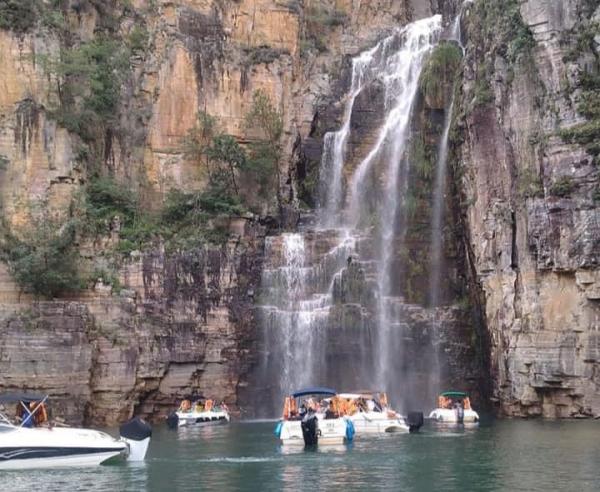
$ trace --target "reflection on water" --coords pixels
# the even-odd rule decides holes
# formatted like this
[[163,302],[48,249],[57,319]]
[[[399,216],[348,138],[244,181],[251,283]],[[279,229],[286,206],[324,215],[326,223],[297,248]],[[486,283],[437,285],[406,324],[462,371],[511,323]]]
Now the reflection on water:
[[597,456],[600,452],[600,423],[595,421],[575,422],[504,421],[481,424],[481,428],[441,427],[428,424],[420,434],[394,434],[356,440],[352,445],[330,446],[306,452],[300,447],[280,446],[273,434],[273,423],[236,423],[226,426],[181,429],[173,432],[157,425],[146,464],[118,464],[93,468],[44,471],[0,472],[0,489],[15,492],[37,489],[52,491],[188,491],[192,490],[295,491],[300,489],[317,490],[394,490],[426,492],[431,491],[594,491],[600,481],[600,469]]
[[284,455],[301,454],[315,453],[324,454],[334,453],[335,454],[341,454],[345,453],[352,448],[353,444],[341,444],[322,446],[312,449],[305,449],[302,444],[295,445],[279,445],[278,448],[279,452]]

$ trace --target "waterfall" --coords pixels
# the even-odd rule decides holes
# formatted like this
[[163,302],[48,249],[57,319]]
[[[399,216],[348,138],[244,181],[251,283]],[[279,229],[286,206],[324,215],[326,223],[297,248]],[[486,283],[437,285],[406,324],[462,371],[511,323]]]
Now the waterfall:
[[[441,302],[441,277],[444,266],[443,261],[443,239],[445,192],[449,146],[449,139],[455,102],[455,94],[453,90],[450,103],[445,115],[442,134],[438,146],[435,178],[433,192],[432,223],[431,228],[431,258],[429,288],[429,305],[434,309],[439,307]],[[463,11],[466,5],[472,2],[468,0],[461,5],[459,13],[453,21],[448,38],[451,41],[456,41],[464,55],[465,49],[462,43],[461,23]],[[439,354],[436,348],[434,352],[434,358],[430,374],[429,385],[437,388],[441,377],[440,372]],[[433,318],[433,331],[437,333],[441,324],[437,310]]]
[[454,94],[445,117],[443,132],[438,146],[438,150],[436,170],[433,193],[432,221],[431,234],[431,243],[432,247],[430,277],[430,306],[437,307],[440,302],[440,285],[442,266],[443,230],[444,202],[444,195],[447,170],[449,136],[451,127],[454,104]]
[[356,99],[363,89],[374,55],[378,49],[378,45],[376,47],[361,54],[352,60],[352,68],[351,85],[345,106],[342,126],[339,131],[327,133],[324,138],[324,146],[320,172],[320,180],[321,194],[324,206],[320,211],[321,224],[326,227],[334,227],[339,226],[339,215],[343,198],[343,183],[342,174],[345,157],[345,152],[347,140],[350,133],[350,127],[353,107]]
[[[442,30],[441,15],[408,24],[352,60],[351,84],[344,101],[343,117],[340,129],[325,136],[320,180],[319,224],[317,229],[267,238],[266,265],[263,274],[260,308],[266,337],[262,377],[273,380],[270,390],[274,402],[270,415],[276,411],[284,394],[300,386],[317,384],[332,385],[341,390],[353,390],[370,386],[387,390],[396,404],[402,401],[405,392],[404,377],[403,343],[408,327],[405,315],[408,308],[400,293],[401,280],[398,268],[398,248],[403,242],[407,214],[405,201],[411,164],[408,154],[413,106],[417,98],[419,77],[428,55],[439,40]],[[367,88],[373,88],[382,101],[381,123],[374,141],[365,143],[358,153],[364,155],[355,166],[349,165],[347,154],[356,102]]]

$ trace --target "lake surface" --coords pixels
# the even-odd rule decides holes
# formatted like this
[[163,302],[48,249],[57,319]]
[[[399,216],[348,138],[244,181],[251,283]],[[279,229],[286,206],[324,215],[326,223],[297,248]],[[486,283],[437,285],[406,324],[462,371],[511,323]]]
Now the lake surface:
[[313,452],[296,449],[289,451],[279,446],[273,432],[273,422],[235,423],[225,426],[172,431],[156,424],[146,463],[140,464],[115,464],[92,468],[69,470],[0,472],[0,490],[13,492],[34,490],[55,491],[155,491],[220,490],[266,491],[377,490],[418,491],[595,491],[600,490],[600,421],[575,421],[555,422],[510,420],[485,423],[474,429],[438,429],[428,426],[418,434],[388,435],[376,438],[357,439],[352,445],[321,449]]

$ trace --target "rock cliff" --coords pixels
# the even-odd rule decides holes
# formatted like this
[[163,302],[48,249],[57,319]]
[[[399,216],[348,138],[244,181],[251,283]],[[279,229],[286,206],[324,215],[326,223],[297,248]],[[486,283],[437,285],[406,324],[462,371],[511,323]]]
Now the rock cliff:
[[[349,57],[372,45],[397,26],[441,11],[449,24],[462,2],[437,0],[128,0],[0,1],[0,193],[3,250],[16,238],[24,244],[28,229],[46,222],[62,232],[72,219],[80,221],[69,240],[85,278],[83,287],[48,300],[17,283],[11,255],[4,254],[0,278],[0,388],[46,391],[57,397],[57,412],[74,421],[111,425],[135,412],[153,417],[163,414],[192,386],[244,412],[252,371],[262,350],[255,313],[263,267],[278,260],[264,257],[265,236],[311,222],[307,211],[315,206],[323,135],[339,126],[348,81]],[[599,3],[593,0],[477,2],[465,3],[461,26],[465,52],[457,85],[451,140],[451,179],[446,192],[447,213],[444,329],[438,335],[438,345],[448,356],[451,384],[465,384],[484,395],[488,371],[495,404],[502,415],[572,417],[600,415],[597,375],[600,318],[598,129]],[[202,216],[190,229],[218,229],[219,237],[204,235],[175,248],[153,223],[137,220],[146,209],[158,213],[169,200],[169,189],[192,193],[206,190],[210,176],[189,150],[189,140],[204,113],[216,118],[220,130],[251,151],[259,140],[259,131],[245,120],[258,90],[267,95],[281,119],[281,158],[273,185],[262,195],[250,177],[241,178],[238,190],[248,207],[232,217]],[[412,280],[403,295],[409,302],[414,350],[421,350],[432,313],[422,295],[428,280],[425,236],[415,233],[408,252],[413,269],[402,273]],[[95,212],[82,204],[97,176],[109,177],[137,198],[133,219],[103,215],[103,222],[91,232],[83,226]],[[358,100],[352,149],[357,159],[378,122],[376,86]],[[420,98],[413,131],[434,147],[449,100],[446,94],[442,102]],[[414,219],[417,224],[431,220],[421,206]]]
[[454,175],[461,186],[465,229],[470,260],[482,293],[482,300],[491,344],[490,357],[494,400],[501,414],[517,416],[574,417],[599,416],[597,335],[600,307],[597,294],[599,243],[597,112],[591,107],[598,96],[598,2],[571,1],[549,2],[530,0],[489,8],[479,1],[467,6],[462,24],[466,51],[455,142],[457,153]]

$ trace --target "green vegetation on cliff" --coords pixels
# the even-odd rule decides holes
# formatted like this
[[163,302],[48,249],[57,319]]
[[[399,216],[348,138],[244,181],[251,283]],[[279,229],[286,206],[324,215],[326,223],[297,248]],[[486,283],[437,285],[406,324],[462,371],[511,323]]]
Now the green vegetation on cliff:
[[453,87],[456,73],[460,66],[462,61],[462,53],[460,47],[452,42],[441,42],[433,51],[422,71],[419,83],[421,91],[429,101],[434,101],[438,106],[443,107],[445,101],[445,97]]
[[76,227],[73,221],[62,222],[52,218],[46,212],[40,216],[35,218],[30,226],[18,237],[5,231],[1,250],[2,260],[6,261],[13,277],[25,292],[50,298],[66,292],[78,291],[83,286],[78,269],[78,252],[75,242]]
[[132,52],[122,41],[105,37],[98,38],[70,48],[63,48],[59,59],[42,59],[49,73],[57,78],[58,90],[60,97],[59,105],[50,112],[60,125],[79,136],[88,144],[99,143],[107,129],[117,127],[119,115],[118,106],[123,84],[129,75]]
[[2,0],[0,3],[0,29],[12,30],[19,33],[29,30],[36,24],[39,14],[40,3],[39,0]]
[[[577,111],[588,120],[570,127],[561,129],[558,134],[565,142],[583,146],[592,157],[596,164],[600,163],[600,56],[597,55],[595,38],[600,34],[600,25],[596,22],[585,22],[582,26],[578,26],[578,32],[570,32],[562,42],[568,46],[564,61],[576,63],[581,67],[579,71],[576,89],[576,95]],[[584,62],[578,63],[581,58]]]
[[[91,175],[67,220],[52,220],[45,215],[33,221],[31,228],[14,235],[6,225],[3,229],[2,257],[8,264],[13,276],[24,291],[50,298],[66,292],[73,292],[85,287],[82,278],[87,277],[94,282],[99,278],[113,286],[118,285],[115,269],[119,267],[111,259],[109,267],[82,266],[90,261],[80,257],[75,238],[86,241],[109,236],[117,237],[115,252],[119,254],[145,249],[157,241],[162,242],[168,250],[191,250],[207,243],[221,245],[228,239],[230,217],[242,215],[253,206],[252,196],[242,194],[238,181],[241,176],[245,182],[244,187],[272,196],[281,156],[280,140],[282,129],[281,116],[264,93],[258,92],[254,98],[254,103],[246,118],[246,125],[257,133],[247,148],[242,147],[233,136],[219,132],[218,120],[202,112],[198,119],[198,124],[190,132],[184,146],[187,158],[197,162],[209,177],[206,187],[191,192],[174,188],[167,194],[164,204],[158,208],[145,207],[139,193],[108,175],[90,171]],[[105,101],[98,93],[90,94],[90,101]],[[81,273],[86,269],[94,273],[86,276]],[[99,84],[100,93],[104,86]]]
[[305,19],[305,31],[302,33],[301,46],[302,53],[305,54],[311,51],[324,52],[328,50],[325,40],[326,34],[331,30],[346,24],[347,20],[347,14],[331,5],[323,3],[317,4],[311,3],[306,9],[304,15]]
[[574,45],[569,52],[567,60],[575,61],[580,57],[588,55],[595,62],[585,63],[579,74],[578,83],[579,94],[577,98],[577,111],[589,121],[559,131],[559,135],[567,142],[583,145],[589,153],[597,158],[600,153],[600,107],[600,57],[596,54],[594,38],[600,34],[600,24],[592,23],[583,28],[575,40]]
[[507,0],[491,2],[484,0],[477,0],[473,5],[471,15],[468,16],[468,30],[470,44],[474,47],[473,52],[477,68],[475,82],[472,97],[472,107],[484,106],[490,104],[495,99],[491,83],[495,70],[494,61],[498,56],[506,60],[508,69],[507,74],[508,78],[507,82],[511,82],[516,70],[530,71],[535,70],[535,63],[532,57],[532,53],[536,44],[532,32],[522,19],[520,8],[522,3],[517,0]]

